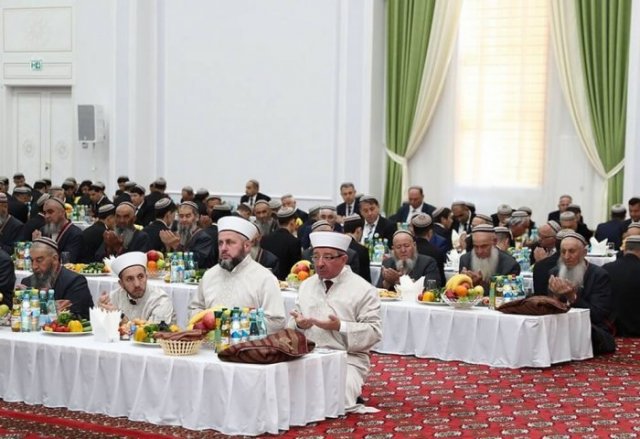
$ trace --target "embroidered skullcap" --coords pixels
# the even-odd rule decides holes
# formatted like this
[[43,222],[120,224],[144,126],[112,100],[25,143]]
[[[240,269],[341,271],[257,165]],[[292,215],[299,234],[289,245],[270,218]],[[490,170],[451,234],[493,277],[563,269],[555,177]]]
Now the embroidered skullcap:
[[567,239],[568,238],[572,238],[576,239],[586,246],[587,242],[585,238],[580,234],[573,231],[566,231],[568,232],[562,234],[561,240]]
[[336,210],[336,206],[330,205],[321,205],[320,208],[320,210],[329,210],[335,212]]
[[581,207],[577,204],[571,204],[567,207],[567,211],[573,212],[576,213],[581,213]]
[[173,205],[175,206],[175,205],[171,199],[167,197],[163,198],[162,198],[155,203],[154,205],[154,209],[158,211],[159,210],[165,209]]
[[38,243],[43,244],[53,249],[57,252],[58,252],[58,246],[56,241],[48,237],[46,237],[42,236],[38,238],[33,240],[33,244]]
[[153,183],[154,186],[160,188],[165,188],[167,184],[167,181],[162,177],[158,177]]
[[279,210],[282,206],[282,202],[280,200],[276,199],[273,199],[268,202],[269,207],[274,211],[275,211]]
[[252,223],[245,219],[238,216],[225,216],[219,220],[217,224],[219,232],[232,231],[241,235],[250,240],[251,240],[258,234],[258,230],[256,226]]
[[466,201],[468,202],[464,202],[464,205],[470,209],[473,210],[475,210],[476,207],[474,203],[472,202]]
[[231,207],[229,204],[225,203],[221,203],[214,206],[213,206],[212,210],[219,211],[231,211]]
[[138,184],[134,184],[132,188],[131,187],[130,192],[139,194],[140,195],[144,195],[146,191],[146,189],[142,186]]
[[206,197],[205,201],[216,200],[222,201],[222,200],[221,196],[213,194]]
[[45,194],[43,194],[37,199],[36,203],[38,207],[42,207],[47,200],[52,196],[46,192]]
[[210,193],[209,192],[206,188],[199,188],[198,190],[197,188],[196,194],[200,196],[206,196]]
[[497,207],[497,213],[501,215],[510,215],[513,211],[512,207],[507,204],[502,204]]
[[614,204],[611,208],[611,212],[617,214],[626,213],[626,207],[622,204]]
[[480,224],[475,226],[472,228],[472,234],[475,233],[480,233],[484,232],[485,233],[495,233],[494,227],[492,225],[484,224]]
[[280,209],[279,209],[276,215],[277,215],[278,218],[283,219],[291,218],[295,216],[295,212],[296,212],[293,208],[289,207],[284,207]]
[[467,207],[467,202],[462,200],[454,200],[451,205],[452,207],[457,206],[463,206]]
[[432,212],[432,217],[436,217],[440,216],[443,212],[445,208],[446,207],[439,207]]
[[640,228],[640,222],[631,222],[628,227],[628,229],[635,228],[633,229],[637,228]]
[[526,206],[522,206],[518,208],[517,211],[522,211],[526,212],[529,216],[532,214],[532,209],[530,207]]
[[331,228],[331,226],[328,221],[324,220],[319,220],[315,222],[314,222],[311,227],[311,231],[314,231],[321,227],[325,226]]
[[258,206],[263,204],[269,207],[270,207],[269,202],[268,202],[265,200],[261,199],[261,200],[256,201],[254,205],[254,208]]
[[402,234],[406,234],[410,236],[412,239],[416,237],[415,236],[410,230],[401,229],[399,229],[395,231],[392,236],[392,240],[398,235]]
[[309,209],[309,215],[312,216],[320,212],[321,206],[319,205],[315,205]]
[[510,230],[506,227],[502,226],[498,226],[494,228],[495,233],[498,234],[510,234]]
[[527,212],[519,210],[515,210],[511,215],[512,217],[519,218],[525,218],[529,216],[529,215]]
[[493,221],[491,217],[487,215],[479,213],[480,214],[475,214],[475,218],[479,218],[488,223],[492,225]]
[[561,227],[559,223],[553,220],[551,220],[546,223],[554,230],[554,232],[558,233],[561,229]]
[[98,215],[97,215],[99,219],[104,219],[113,214],[114,214],[116,207],[112,204],[106,204],[104,205],[99,207],[98,211]]
[[362,221],[362,217],[358,214],[356,213],[354,213],[350,215],[343,218],[344,225],[349,223]]
[[182,188],[182,191],[186,192],[190,194],[193,194],[194,192],[193,188],[190,186],[186,186]]
[[75,188],[75,183],[69,180],[65,180],[62,184],[62,188],[66,190],[67,189],[71,189]]
[[631,235],[633,236],[629,236],[625,239],[625,243],[633,243],[640,244],[640,235]]
[[145,253],[137,251],[125,253],[117,257],[111,264],[111,270],[115,275],[119,277],[122,272],[128,268],[135,266],[141,266],[146,269],[147,262],[147,258]]
[[364,195],[359,199],[360,203],[368,203],[379,204],[378,200],[374,196],[368,195]]
[[199,208],[197,204],[195,202],[191,201],[183,201],[179,206],[179,207],[183,207],[187,206],[193,209],[197,213],[199,212]]
[[45,201],[45,203],[50,201],[56,203],[64,209],[66,210],[65,204],[63,201],[56,197],[50,196],[48,200]]
[[105,191],[105,187],[104,183],[98,181],[91,184],[90,189],[101,191]]
[[16,173],[13,176],[14,179],[20,178],[24,178],[24,174],[20,172]]
[[125,201],[118,204],[118,207],[122,206],[126,206],[129,207],[135,212],[136,208],[134,204],[128,201]]
[[344,252],[348,249],[352,239],[350,236],[335,232],[324,232],[313,232],[309,235],[312,247],[314,248],[333,248]]
[[0,203],[8,203],[8,198],[6,194],[2,192],[0,192]]
[[129,191],[136,186],[136,182],[132,181],[128,181],[124,182],[124,189],[125,191]]
[[14,189],[14,193],[21,194],[30,194],[31,192],[31,190],[27,187],[21,186],[23,187],[17,187]]
[[414,215],[411,219],[411,224],[415,227],[421,228],[425,228],[429,227],[432,223],[432,219],[430,215],[424,213],[420,213],[416,215]]
[[565,211],[560,214],[560,220],[563,221],[571,221],[576,219],[576,216],[574,212],[569,211]]

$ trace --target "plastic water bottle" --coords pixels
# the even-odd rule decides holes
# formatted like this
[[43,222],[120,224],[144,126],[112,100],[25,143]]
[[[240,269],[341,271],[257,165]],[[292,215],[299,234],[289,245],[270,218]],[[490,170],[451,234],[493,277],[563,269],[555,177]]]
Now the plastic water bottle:
[[38,291],[34,289],[31,296],[30,300],[31,314],[31,330],[35,332],[40,331],[40,319],[41,311],[39,295]]
[[31,328],[31,315],[30,294],[30,290],[25,290],[22,297],[21,318],[21,332],[30,332]]
[[47,291],[43,289],[40,292],[40,317],[39,328],[46,324],[50,322],[48,314],[48,298]]
[[242,331],[240,321],[240,313],[239,309],[235,308],[232,313],[231,332],[230,336],[231,338],[230,344],[233,345],[240,343],[242,340]]
[[254,341],[260,339],[259,328],[258,328],[256,312],[257,311],[253,310],[250,313],[249,321],[250,320],[249,336],[248,340],[250,341]]
[[258,335],[259,339],[263,338],[267,336],[267,328],[263,308],[258,308],[256,322],[258,326]]
[[52,321],[57,319],[57,310],[54,297],[55,293],[53,289],[49,289],[48,291],[47,306],[47,314],[49,321]]
[[250,310],[247,308],[243,308],[242,312],[240,316],[241,337],[241,341],[244,342],[249,340],[250,325],[248,311]]
[[385,251],[385,247],[384,244],[381,239],[377,239],[374,246],[373,262],[380,263],[382,262]]
[[24,250],[24,258],[23,267],[25,271],[31,271],[32,269],[32,262],[30,254],[30,247],[26,246]]
[[179,278],[180,274],[179,269],[179,263],[178,258],[176,253],[175,252],[172,256],[170,266],[170,282],[172,283],[176,283],[180,281]]

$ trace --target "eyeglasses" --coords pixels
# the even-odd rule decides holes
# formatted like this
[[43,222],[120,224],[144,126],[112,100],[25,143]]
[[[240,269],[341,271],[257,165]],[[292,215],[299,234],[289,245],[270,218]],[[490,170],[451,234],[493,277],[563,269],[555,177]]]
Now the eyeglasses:
[[343,256],[344,255],[333,255],[335,256],[327,255],[315,255],[311,257],[312,261],[317,262],[321,260],[324,260],[330,262]]

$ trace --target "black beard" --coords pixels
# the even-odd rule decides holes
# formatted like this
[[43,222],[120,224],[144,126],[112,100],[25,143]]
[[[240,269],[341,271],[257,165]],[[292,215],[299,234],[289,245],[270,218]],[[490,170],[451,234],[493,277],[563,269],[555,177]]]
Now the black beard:
[[245,257],[239,258],[241,257],[235,257],[231,259],[219,259],[219,265],[224,269],[230,272],[241,263],[244,258]]
[[32,288],[39,289],[37,290],[44,289],[48,289],[53,288],[56,278],[56,274],[52,266],[48,270],[41,274],[36,273],[34,272],[32,276],[31,284]]

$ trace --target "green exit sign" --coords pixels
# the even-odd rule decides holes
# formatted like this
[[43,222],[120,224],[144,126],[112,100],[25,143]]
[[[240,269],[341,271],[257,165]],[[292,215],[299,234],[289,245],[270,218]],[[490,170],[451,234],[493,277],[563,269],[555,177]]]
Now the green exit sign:
[[43,63],[41,59],[33,59],[35,60],[31,60],[31,62],[30,66],[32,71],[41,71],[43,66]]

